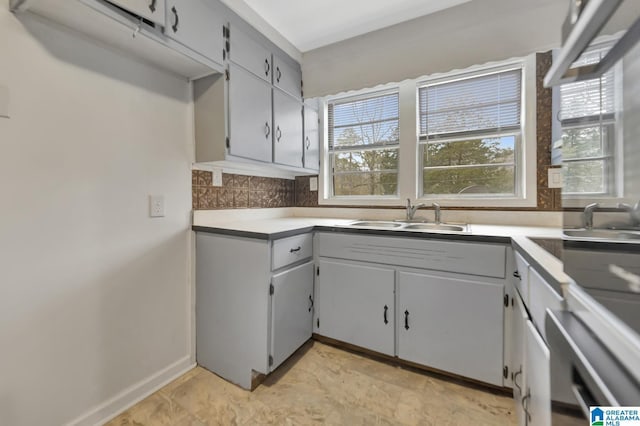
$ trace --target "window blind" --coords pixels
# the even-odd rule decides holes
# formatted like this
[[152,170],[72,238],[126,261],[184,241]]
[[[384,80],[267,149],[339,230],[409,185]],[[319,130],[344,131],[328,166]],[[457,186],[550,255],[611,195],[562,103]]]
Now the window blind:
[[329,150],[333,151],[359,149],[358,150],[399,145],[399,98],[398,93],[388,93],[379,95],[356,99],[335,101],[328,104],[328,134]]
[[[565,84],[560,87],[560,120],[563,121],[589,117],[598,119],[600,115],[611,115],[615,113],[615,78],[614,69],[611,69],[600,78]],[[611,47],[604,47],[585,52],[574,64],[574,66],[579,66],[598,63]]]
[[420,134],[422,139],[430,140],[460,136],[470,132],[487,134],[520,129],[521,125],[521,84],[522,74],[521,69],[515,69],[441,83],[429,84],[419,89]]

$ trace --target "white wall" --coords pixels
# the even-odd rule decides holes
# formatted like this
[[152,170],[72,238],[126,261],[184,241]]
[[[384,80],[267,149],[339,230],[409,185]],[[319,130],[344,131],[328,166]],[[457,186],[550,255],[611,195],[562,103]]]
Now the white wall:
[[[10,119],[0,118],[0,425],[55,425],[77,420],[92,422],[192,365],[190,319],[191,290],[190,277],[190,161],[194,158],[189,83],[100,47],[27,15],[19,19],[7,12],[6,0],[0,8],[0,85],[10,90]],[[147,194],[165,194],[167,217],[149,219]]]
[[530,53],[554,47],[560,44],[560,28],[568,8],[568,2],[556,0],[475,0],[456,7],[304,53],[303,58],[303,74],[305,95],[309,97],[328,95],[426,75],[514,57],[525,56]]

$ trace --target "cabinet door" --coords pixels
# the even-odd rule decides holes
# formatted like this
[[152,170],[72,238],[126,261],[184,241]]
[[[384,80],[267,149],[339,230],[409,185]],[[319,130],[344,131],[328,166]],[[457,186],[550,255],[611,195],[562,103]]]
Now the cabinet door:
[[319,274],[316,287],[317,304],[316,319],[316,330],[318,334],[366,348],[388,355],[394,356],[394,278],[395,274],[393,270],[365,264],[346,263],[324,259],[319,260]]
[[401,272],[399,276],[398,351],[400,358],[442,370],[496,385],[502,386],[503,354],[503,285],[458,278],[450,278],[405,272]]
[[544,341],[531,321],[527,321],[526,325],[525,346],[526,350],[525,359],[526,390],[523,404],[528,425],[545,426],[551,425],[551,406],[550,383],[550,352]]
[[229,140],[229,153],[235,156],[267,162],[272,162],[272,143],[271,88],[269,84],[238,66],[229,64],[228,112],[229,128],[228,132]]
[[271,51],[265,47],[260,43],[237,27],[230,25],[230,42],[229,59],[234,63],[240,65],[244,68],[262,79],[271,83],[272,75],[272,58]]
[[512,347],[511,357],[512,363],[512,372],[513,394],[516,405],[516,414],[519,425],[525,425],[525,415],[522,403],[523,392],[526,388],[526,377],[524,373],[525,365],[526,361],[525,356],[525,335],[526,337],[528,315],[520,296],[518,292],[515,292],[513,310],[512,339],[511,337]]
[[273,57],[273,85],[295,97],[296,99],[301,100],[301,91],[302,77],[300,68],[292,66],[289,62],[287,62],[275,55]]
[[208,1],[204,0],[168,0],[166,6],[166,26],[164,31],[169,37],[202,55],[222,65],[223,59],[223,33],[222,29],[224,20],[220,12],[212,7]]
[[141,17],[149,20],[159,25],[164,26],[165,24],[165,0],[110,0],[110,2]]
[[275,369],[311,337],[312,331],[313,309],[313,279],[314,267],[313,263],[309,262],[274,276],[272,280],[274,291],[272,296],[271,323],[271,355],[273,359],[271,370]]
[[302,104],[298,101],[284,93],[277,90],[273,90],[274,128],[274,162],[279,164],[302,168],[303,163],[302,126]]
[[304,108],[304,167],[308,169],[319,170],[320,161],[319,142],[319,132],[318,111],[310,107],[306,106]]

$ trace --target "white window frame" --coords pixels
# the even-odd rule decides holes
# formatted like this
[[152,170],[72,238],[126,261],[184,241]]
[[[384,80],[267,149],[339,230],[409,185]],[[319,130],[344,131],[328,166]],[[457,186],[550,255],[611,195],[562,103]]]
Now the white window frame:
[[[346,92],[322,98],[320,111],[321,159],[318,197],[320,205],[387,206],[405,206],[407,197],[414,201],[428,203],[436,201],[443,206],[456,207],[537,207],[536,118],[536,53],[523,57],[471,67],[462,70],[411,79],[398,83],[392,83],[361,90]],[[522,66],[522,139],[520,145],[521,149],[516,154],[516,184],[521,186],[519,193],[514,196],[505,196],[493,197],[480,194],[461,197],[422,197],[420,163],[418,88],[430,81],[453,79],[474,74],[486,74],[489,70]],[[398,174],[398,196],[345,196],[333,197],[331,193],[331,174],[328,147],[328,103],[334,100],[365,95],[396,89],[399,93],[399,130],[400,136]]]
[[[610,191],[603,193],[572,193],[568,194],[563,191],[562,198],[563,207],[574,208],[582,208],[586,203],[619,202],[624,198],[624,137],[623,114],[619,113],[623,110],[624,59],[613,65],[612,70],[614,74],[615,108],[614,118],[612,123],[614,130],[613,134],[608,136],[613,138],[608,147],[610,158],[607,166],[609,170],[606,177],[614,185]],[[613,45],[620,38],[620,34],[600,37],[591,46],[591,50]],[[553,117],[558,128],[558,133],[562,134],[562,125],[558,117],[560,102],[559,85],[553,89],[558,91],[554,94]],[[638,200],[622,200],[633,204]]]

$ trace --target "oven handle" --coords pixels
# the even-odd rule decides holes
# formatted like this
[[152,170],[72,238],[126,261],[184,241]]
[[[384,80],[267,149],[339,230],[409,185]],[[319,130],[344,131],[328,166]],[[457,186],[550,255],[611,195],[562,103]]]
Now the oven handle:
[[[573,385],[580,386],[580,393],[578,397],[581,405],[592,404],[604,406],[628,406],[640,400],[640,384],[635,379],[576,315],[568,311],[553,311],[547,308],[545,326],[547,339],[552,351],[557,356],[568,360],[575,370],[574,376],[578,373],[581,383],[576,383],[576,376]],[[593,398],[584,398],[590,394]]]

